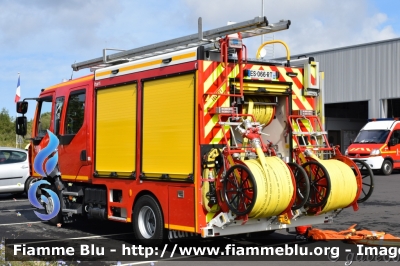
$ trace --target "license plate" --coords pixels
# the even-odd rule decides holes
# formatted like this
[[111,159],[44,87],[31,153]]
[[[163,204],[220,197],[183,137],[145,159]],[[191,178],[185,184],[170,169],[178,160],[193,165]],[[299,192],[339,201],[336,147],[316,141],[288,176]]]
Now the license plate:
[[264,79],[276,79],[276,72],[272,71],[258,70],[247,70],[246,76],[251,78]]

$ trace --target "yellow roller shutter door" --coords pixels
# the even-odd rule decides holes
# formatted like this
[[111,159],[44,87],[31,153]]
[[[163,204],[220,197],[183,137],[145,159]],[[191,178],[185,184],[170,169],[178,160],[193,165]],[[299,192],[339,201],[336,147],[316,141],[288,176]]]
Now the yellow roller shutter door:
[[112,172],[116,172],[119,177],[129,177],[135,169],[135,164],[136,158],[135,154],[136,146],[136,114],[137,84],[130,84],[111,88],[103,89],[97,91],[96,119],[96,143],[95,170],[102,176],[109,176]]
[[146,177],[160,177],[164,174],[170,178],[179,179],[186,179],[189,174],[193,174],[194,136],[194,97],[195,93],[194,74],[185,75],[154,80],[144,82],[143,89],[143,144],[142,165],[143,171]]

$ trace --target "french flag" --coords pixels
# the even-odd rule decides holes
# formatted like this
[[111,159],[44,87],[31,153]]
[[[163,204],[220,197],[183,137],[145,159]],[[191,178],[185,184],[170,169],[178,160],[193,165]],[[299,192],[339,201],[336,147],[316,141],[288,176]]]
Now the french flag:
[[20,99],[20,76],[18,76],[18,81],[17,86],[15,99],[15,103],[17,103]]

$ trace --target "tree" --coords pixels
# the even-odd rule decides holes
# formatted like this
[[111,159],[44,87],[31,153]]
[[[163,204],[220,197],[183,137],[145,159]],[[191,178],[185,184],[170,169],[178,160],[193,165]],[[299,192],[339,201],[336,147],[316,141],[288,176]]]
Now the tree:
[[[3,108],[0,113],[0,146],[11,147],[15,147],[16,143],[15,124],[15,118],[11,117],[8,112],[9,111],[4,108]],[[28,120],[27,131],[27,136],[25,136],[23,144],[21,146],[23,149],[29,142],[29,138],[31,137],[32,121],[33,120],[29,121]]]

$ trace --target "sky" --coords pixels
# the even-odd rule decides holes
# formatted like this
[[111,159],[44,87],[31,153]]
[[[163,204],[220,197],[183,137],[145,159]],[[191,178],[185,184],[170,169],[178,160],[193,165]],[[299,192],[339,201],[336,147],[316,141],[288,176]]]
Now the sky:
[[[304,54],[312,56],[312,52],[400,37],[400,0],[339,0],[335,1],[321,0],[245,0],[124,0],[0,0],[0,112],[4,107],[12,117],[16,116],[14,101],[19,73],[20,72],[21,98],[37,97],[42,89],[69,79],[89,74],[89,70],[72,71],[71,65],[75,62],[80,62],[100,57],[104,48],[112,48],[126,50],[197,33],[198,25],[198,18],[202,17],[204,31],[224,26],[229,22],[242,22],[264,14],[271,24],[282,19],[291,21],[290,29],[263,36],[264,40],[275,39],[282,40],[288,44],[291,54]],[[255,58],[257,49],[261,42],[261,36],[244,40],[248,50],[248,58]],[[280,57],[285,55],[284,49],[279,45],[275,45],[269,49],[268,56]],[[31,101],[27,115],[28,119],[32,119],[35,104]]]

